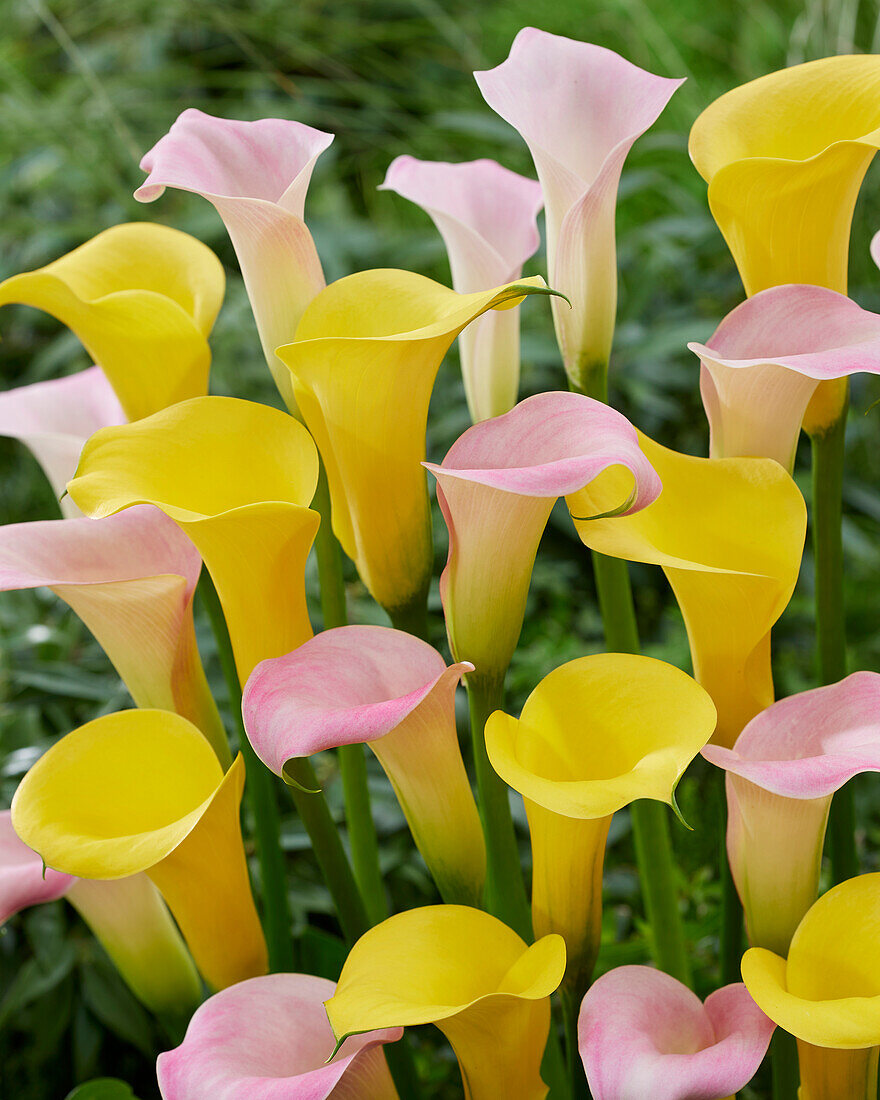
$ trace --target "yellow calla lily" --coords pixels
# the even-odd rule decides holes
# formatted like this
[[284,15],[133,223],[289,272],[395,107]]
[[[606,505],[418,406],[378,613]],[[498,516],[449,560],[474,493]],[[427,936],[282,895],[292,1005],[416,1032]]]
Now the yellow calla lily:
[[608,556],[661,565],[672,587],[688,632],[695,678],[710,693],[719,714],[714,742],[730,747],[747,721],[774,701],[770,659],[770,630],[789,602],[798,575],[806,528],[806,507],[796,484],[777,462],[765,459],[706,459],[683,455],[658,445],[640,433],[639,444],[664,485],[658,499],[635,514],[593,519],[576,518],[603,514],[619,502],[625,475],[617,468],[606,471],[585,489],[567,498],[579,535],[587,546]]
[[324,1005],[336,1038],[387,1027],[435,1023],[451,1043],[460,1064],[466,1100],[543,1100],[548,1091],[538,1073],[550,1026],[550,994],[558,987],[565,967],[565,946],[560,936],[549,935],[530,946],[501,921],[479,910],[459,905],[439,905],[398,913],[367,932],[353,947],[343,967],[335,995]]
[[640,797],[673,804],[673,791],[684,770],[709,739],[715,727],[716,711],[707,693],[680,669],[649,657],[612,653],[584,657],[567,663],[547,675],[529,696],[518,720],[498,710],[486,722],[486,746],[491,764],[502,778],[524,797],[533,854],[532,913],[536,937],[557,932],[565,938],[568,960],[565,987],[579,1001],[588,986],[598,952],[601,927],[602,871],[606,837],[613,813]]
[[151,223],[127,223],[110,228],[59,259],[39,269],[8,278],[0,284],[0,304],[23,303],[50,313],[74,332],[108,378],[128,418],[134,421],[172,404],[207,392],[210,352],[207,339],[222,303],[225,281],[222,265],[211,250],[194,238],[173,228]]
[[742,960],[743,980],[756,1003],[773,1021],[798,1039],[802,1100],[835,1100],[846,1095],[847,1100],[872,1100],[876,1097],[878,1053],[880,1046],[880,953],[878,931],[880,908],[880,874],[874,873],[847,880],[828,891],[806,913],[792,938],[787,960],[761,947],[748,950]]
[[[880,143],[880,55],[856,55],[824,58],[775,72],[733,89],[712,103],[697,119],[690,134],[689,151],[694,164],[707,183],[710,209],[730,248],[749,296],[769,287],[791,283],[815,284],[846,294],[851,219],[861,183]],[[820,431],[839,417],[847,390],[846,379],[819,384],[803,425],[810,432]]]
[[152,503],[175,521],[197,547],[215,583],[228,624],[239,676],[243,684],[258,661],[287,653],[311,637],[304,587],[304,566],[319,523],[319,515],[308,507],[317,484],[318,458],[314,443],[302,424],[278,409],[234,398],[204,397],[189,400],[135,423],[100,430],[85,445],[76,476],[69,484],[70,495],[85,514],[99,518],[140,503]]
[[431,280],[403,270],[371,270],[352,275],[328,286],[307,306],[297,329],[295,342],[279,347],[275,353],[292,371],[296,401],[321,453],[329,481],[334,532],[374,598],[388,611],[396,625],[405,625],[408,611],[418,617],[431,576],[433,557],[426,475],[420,464],[425,458],[425,435],[429,402],[437,371],[450,345],[464,327],[490,309],[510,309],[531,293],[551,293],[539,276],[478,293],[459,294]]
[[12,819],[16,832],[51,868],[86,879],[117,879],[145,872],[162,893],[206,981],[218,989],[266,972],[266,948],[251,894],[239,823],[239,809],[245,770],[240,755],[225,774],[207,741],[190,722],[173,713],[155,710],[130,710],[107,715],[74,730],[48,750],[27,773],[13,798]]

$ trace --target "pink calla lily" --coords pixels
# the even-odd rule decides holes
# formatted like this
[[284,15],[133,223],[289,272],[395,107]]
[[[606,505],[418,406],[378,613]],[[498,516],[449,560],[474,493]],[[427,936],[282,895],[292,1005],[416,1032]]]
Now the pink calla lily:
[[880,673],[856,672],[840,682],[788,697],[765,709],[747,724],[731,749],[709,744],[702,751],[705,759],[727,771],[728,821],[727,844],[731,870],[743,903],[751,944],[785,955],[799,922],[818,896],[820,867],[826,824],[833,794],[857,773],[880,770]]
[[201,997],[201,984],[191,958],[159,893],[147,877],[141,874],[112,881],[86,880],[45,867],[41,858],[20,839],[13,828],[10,810],[0,813],[0,927],[19,911],[64,897],[78,912],[101,943],[135,994],[148,1007],[156,1011],[191,1011]]
[[808,404],[820,383],[860,372],[880,374],[880,315],[863,309],[844,295],[819,286],[792,284],[767,289],[751,297],[727,315],[706,345],[691,342],[688,346],[701,360],[701,392],[711,431],[711,457],[772,457],[791,471],[800,430]]
[[642,70],[610,50],[526,27],[517,34],[508,58],[495,68],[474,75],[488,105],[518,131],[530,149],[543,190],[546,212],[549,285],[567,296],[571,304],[558,298],[552,304],[557,336],[570,381],[578,390],[596,395],[602,392],[615,323],[617,288],[615,213],[618,186],[623,164],[635,140],[654,123],[682,81],[660,77]]
[[47,586],[69,605],[94,634],[139,707],[172,710],[191,720],[208,738],[224,767],[232,761],[226,736],[204,675],[195,637],[192,601],[202,562],[197,551],[171,520],[153,506],[143,505],[101,520],[77,518],[0,526],[0,592]]
[[[428,162],[402,155],[393,161],[379,190],[391,190],[421,207],[432,218],[446,245],[455,291],[467,294],[518,280],[524,263],[536,252],[541,242],[536,220],[544,201],[540,184],[487,159],[463,163]],[[508,412],[517,401],[519,378],[519,308],[503,312],[489,311],[459,334],[459,347],[465,391],[473,423]]]
[[322,632],[286,656],[261,662],[252,673],[243,694],[243,717],[248,736],[258,756],[275,774],[283,775],[287,760],[344,745],[366,743],[375,753],[394,787],[418,847],[446,900],[479,903],[485,878],[486,856],[480,822],[458,744],[454,711],[454,694],[462,674],[473,669],[468,663],[447,666],[441,655],[428,644],[404,632],[380,626],[346,626]]
[[304,974],[274,974],[247,980],[215,994],[194,1013],[181,1046],[159,1055],[156,1068],[162,1100],[327,1100],[331,1095],[353,1100],[398,1100],[381,1045],[399,1040],[404,1031],[400,1027],[368,1032],[348,1038],[338,1051],[323,1003],[335,994],[334,982]]
[[650,504],[660,494],[660,480],[640,448],[635,429],[619,412],[580,394],[553,391],[528,398],[505,415],[472,427],[457,440],[440,465],[425,463],[437,480],[438,500],[449,530],[449,558],[439,584],[454,658],[473,663],[476,677],[502,681],[520,633],[533,565],[538,545],[556,498],[580,491],[611,467],[624,467],[632,477],[622,496],[614,502],[615,514],[631,514]]
[[775,1025],[761,1012],[742,983],[725,986],[711,994],[703,1004],[693,992],[668,974],[643,966],[622,966],[597,979],[583,1000],[578,1021],[579,1049],[594,1100],[726,1100],[751,1080],[767,1051]]
[[333,141],[333,136],[292,120],[265,119],[249,122],[218,118],[193,108],[183,111],[171,128],[141,160],[141,169],[149,174],[134,195],[141,202],[153,202],[168,186],[200,194],[214,205],[223,220],[237,254],[263,346],[265,357],[281,394],[292,411],[296,409],[289,372],[275,356],[275,348],[291,341],[306,305],[325,284],[321,265],[310,233],[304,221],[304,202],[315,162]]
[[64,496],[66,484],[75,472],[81,451],[86,439],[101,427],[124,423],[126,417],[109,381],[100,367],[94,366],[70,376],[20,387],[0,393],[0,434],[19,440],[29,449],[47,477],[60,504],[62,514],[70,517],[82,515],[69,496]]

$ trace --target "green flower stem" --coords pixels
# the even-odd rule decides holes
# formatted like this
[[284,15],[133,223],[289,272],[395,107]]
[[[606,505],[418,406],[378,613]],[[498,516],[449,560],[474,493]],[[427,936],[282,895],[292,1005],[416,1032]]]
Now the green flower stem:
[[216,640],[230,707],[237,730],[239,747],[245,762],[246,773],[245,794],[254,823],[256,847],[260,870],[264,932],[266,937],[270,971],[290,971],[294,969],[294,949],[292,933],[292,916],[287,889],[284,855],[280,845],[280,818],[274,785],[271,774],[257,757],[244,731],[241,708],[241,690],[226,622],[217,592],[207,570],[203,568],[198,585],[198,590],[209,617]]
[[[815,568],[815,604],[819,673],[822,684],[836,683],[846,675],[846,644],[843,581],[842,516],[842,494],[845,454],[846,406],[840,416],[826,432],[812,436],[812,534]],[[859,867],[855,839],[855,818],[852,785],[846,785],[835,794],[831,809],[828,832],[833,879],[837,883],[858,875]]]
[[424,592],[420,592],[407,604],[392,610],[386,609],[393,627],[398,630],[411,634],[416,637],[427,641],[428,629],[427,606],[427,587]]
[[289,789],[298,813],[311,841],[312,848],[325,882],[333,899],[345,939],[351,945],[371,927],[366,908],[336,826],[323,795],[318,789],[318,782],[308,757],[288,761],[285,767],[286,774],[303,789],[290,785]]
[[[371,924],[379,923],[389,915],[388,903],[380,870],[378,841],[371,810],[364,745],[339,746],[337,757],[342,779],[347,823],[354,873]],[[340,546],[332,531],[330,516],[331,510],[328,481],[322,464],[313,505],[322,517],[315,544],[319,575],[324,629],[344,626],[348,622]]]
[[474,762],[477,781],[479,805],[487,851],[486,905],[489,912],[504,921],[529,943],[533,937],[530,907],[528,902],[511,812],[507,785],[494,770],[487,755],[484,732],[486,721],[490,714],[502,706],[503,686],[500,680],[485,680],[472,673],[466,677],[470,715]]
[[722,983],[727,984],[741,981],[741,965],[743,953],[743,912],[741,902],[732,875],[729,864],[724,833],[722,831],[722,842],[719,857],[721,888],[722,918],[720,936],[720,964]]
[[770,1051],[773,1100],[797,1100],[800,1079],[797,1044],[795,1038],[778,1027],[772,1037]]
[[[659,967],[687,985],[692,987],[692,976],[678,903],[678,893],[675,882],[675,864],[666,809],[660,802],[639,799],[630,806],[637,863],[651,938],[652,957]],[[639,653],[640,646],[627,562],[593,552],[594,573],[604,626],[606,645],[609,652]]]
[[570,1089],[571,1100],[589,1100],[590,1095],[583,1065],[578,1048],[578,1021],[581,999],[561,990],[560,996],[563,1012],[565,1039],[566,1062]]

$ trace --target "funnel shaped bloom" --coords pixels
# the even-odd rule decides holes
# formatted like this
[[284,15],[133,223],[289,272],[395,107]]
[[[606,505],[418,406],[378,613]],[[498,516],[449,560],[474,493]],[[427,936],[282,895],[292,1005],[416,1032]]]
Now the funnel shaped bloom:
[[243,698],[243,717],[248,736],[257,754],[274,773],[282,776],[287,760],[344,745],[369,743],[391,781],[419,849],[445,900],[480,904],[485,876],[486,856],[481,826],[457,739],[454,706],[455,691],[462,673],[472,670],[469,664],[447,667],[441,655],[427,643],[403,632],[379,626],[347,626],[324,631],[286,656],[262,662],[250,676]]
[[[696,168],[708,184],[709,206],[737,265],[748,296],[775,285],[794,283],[813,284],[846,294],[851,219],[861,183],[880,143],[880,57],[873,55],[831,57],[805,63],[758,78],[721,96],[698,117],[690,134],[689,151]],[[818,387],[804,420],[805,430],[819,433],[839,418],[847,390],[843,379]]]
[[22,909],[64,897],[80,914],[102,945],[133,992],[147,1007],[156,1012],[190,1012],[201,998],[201,984],[191,958],[159,893],[147,876],[142,874],[107,882],[83,880],[45,868],[40,857],[23,843],[13,829],[10,811],[0,812],[0,925]]
[[567,949],[566,987],[579,998],[587,988],[598,951],[601,928],[602,870],[606,838],[612,814],[637,799],[646,797],[674,805],[674,790],[684,770],[711,736],[716,722],[715,708],[706,692],[680,669],[652,658],[627,654],[598,654],[568,662],[547,675],[528,697],[519,720],[497,710],[486,721],[486,748],[493,767],[510,787],[523,795],[530,829],[533,860],[532,913],[536,937],[553,932],[563,935]]
[[128,419],[137,420],[171,404],[207,392],[210,352],[207,340],[222,301],[225,281],[222,266],[212,251],[191,236],[171,228],[152,223],[130,223],[110,228],[61,258],[37,270],[11,277],[0,283],[0,304],[19,303],[33,306],[53,315],[76,334],[94,361],[103,368]]
[[522,1100],[543,1100],[548,1091],[538,1073],[550,1026],[550,994],[558,987],[565,967],[565,947],[559,936],[547,936],[529,947],[506,925],[482,911],[462,906],[446,905],[420,908],[397,914],[367,932],[354,946],[343,967],[335,995],[326,1002],[327,1015],[338,1040],[354,1033],[388,1027],[435,1023],[449,1040],[459,1061],[467,1100],[495,1100],[502,1095]]
[[697,170],[708,183],[709,205],[734,257],[748,295],[773,286],[788,283],[808,283],[845,293],[851,218],[861,182],[880,143],[880,56],[830,56],[766,75],[723,94],[699,115],[690,134],[689,151]]
[[217,993],[197,1009],[188,1027],[182,1044],[173,1050],[159,1055],[156,1067],[162,1100],[326,1100],[334,1095],[352,1100],[398,1100],[381,1047],[402,1037],[400,1027],[349,1037],[339,1052],[334,1054],[335,1043],[323,1002],[334,994],[334,982],[304,974],[274,974],[254,978]]
[[578,1021],[578,1043],[593,1100],[710,1100],[726,1100],[752,1080],[765,1055],[775,1026],[753,1002],[743,984],[733,984],[714,991],[703,1004],[691,990],[669,975],[645,966],[620,966],[599,978],[584,997]]
[[[523,264],[538,250],[540,239],[536,218],[544,202],[540,184],[487,159],[457,164],[422,161],[404,155],[393,160],[380,189],[392,190],[426,210],[445,241],[455,291],[468,294],[519,279]],[[473,423],[508,412],[517,401],[519,378],[519,313],[515,310],[486,313],[460,333],[459,347],[465,391]]]
[[126,417],[106,376],[100,368],[96,366],[70,376],[20,387],[0,393],[0,435],[18,439],[29,449],[41,467],[59,501],[64,516],[77,516],[81,514],[69,497],[64,495],[67,481],[73,476],[85,440],[101,427],[123,423]]
[[139,201],[152,203],[168,186],[199,194],[214,205],[224,222],[237,254],[267,362],[280,392],[292,412],[296,411],[289,374],[275,356],[275,348],[293,339],[298,322],[307,304],[324,286],[323,271],[310,233],[304,221],[304,203],[315,162],[331,143],[334,136],[297,122],[279,119],[262,119],[250,122],[218,118],[192,108],[182,112],[166,135],[144,156],[139,167],[149,175],[134,194]]
[[239,823],[239,809],[245,770],[240,755],[225,775],[213,752],[193,725],[177,715],[157,710],[130,710],[103,716],[68,734],[47,751],[27,773],[13,798],[12,819],[16,832],[51,868],[83,878],[113,880],[145,872],[165,899],[206,981],[218,989],[266,971],[266,949],[251,894]]
[[241,683],[260,660],[288,652],[311,636],[304,591],[304,566],[319,523],[319,515],[308,508],[317,483],[318,461],[315,446],[304,427],[285,413],[256,403],[225,397],[203,397],[184,402],[137,423],[99,431],[87,443],[69,493],[86,514],[99,518],[140,503],[151,503],[167,514],[196,545],[214,581],[228,624]]
[[143,505],[127,513],[97,521],[81,518],[0,526],[0,591],[46,586],[67,603],[94,634],[139,707],[173,710],[194,723],[205,734],[224,767],[231,763],[227,738],[206,680],[197,647],[193,619],[193,597],[202,562],[189,540],[157,509]]
[[864,310],[843,295],[818,286],[788,285],[768,289],[745,301],[727,316],[705,346],[694,342],[687,346],[701,358],[701,393],[711,428],[711,457],[753,456],[774,458],[791,471],[800,429],[809,402],[821,382],[861,372],[880,373],[880,315]]
[[433,561],[426,479],[419,464],[425,457],[425,436],[429,401],[439,366],[451,343],[464,327],[490,309],[509,309],[530,293],[550,293],[539,277],[472,294],[459,294],[429,279],[403,270],[372,270],[349,276],[327,287],[307,309],[298,327],[296,341],[277,350],[293,374],[296,400],[321,453],[329,481],[334,532],[373,596],[395,618],[424,603]]
[[[640,435],[641,448],[663,483],[663,491],[655,502],[634,515],[576,521],[577,532],[588,547],[610,556],[661,565],[672,587],[687,629],[696,680],[708,690],[719,712],[715,742],[731,746],[746,722],[774,700],[770,660],[770,630],[787,605],[797,579],[805,535],[806,511],[803,499],[791,477],[774,461],[759,459],[706,459],[677,454]],[[573,517],[598,515],[617,503],[622,495],[614,470],[568,500]]]
[[880,1045],[880,953],[878,949],[877,922],[880,909],[880,874],[865,874],[838,884],[821,897],[807,912],[792,938],[787,959],[759,947],[748,950],[742,960],[743,981],[759,1007],[780,1027],[797,1038],[801,1076],[801,1094],[804,1100],[870,1100],[876,1096],[878,1052]]
[[833,794],[853,776],[864,771],[880,771],[880,674],[860,671],[835,684],[795,695],[780,701],[759,714],[744,729],[732,749],[707,745],[702,755],[727,772],[728,812],[727,846],[732,873],[743,903],[751,944],[785,954],[798,923],[817,897],[825,828]]
[[636,431],[623,416],[602,403],[575,393],[553,392],[531,397],[503,416],[472,427],[453,445],[441,465],[425,464],[437,479],[438,500],[449,530],[449,556],[440,587],[452,652],[457,659],[474,663],[477,677],[502,682],[521,630],[532,569],[538,545],[556,498],[583,488],[611,466],[621,467],[620,496],[607,510],[634,512],[652,502],[660,491],[660,481],[638,444]]
[[589,393],[603,388],[615,323],[617,292],[615,216],[618,185],[624,161],[636,139],[654,123],[682,81],[659,77],[636,67],[609,49],[550,34],[530,27],[519,31],[507,60],[492,70],[473,74],[488,105],[517,130],[529,147],[543,190],[546,214],[549,283],[571,301],[553,301],[557,337],[569,377],[574,387]]

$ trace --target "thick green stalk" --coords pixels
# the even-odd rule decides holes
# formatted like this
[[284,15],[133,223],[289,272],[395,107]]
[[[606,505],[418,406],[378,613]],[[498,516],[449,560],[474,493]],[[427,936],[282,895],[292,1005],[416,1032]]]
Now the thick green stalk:
[[284,855],[280,845],[280,817],[272,775],[257,757],[244,731],[241,707],[241,689],[225,618],[216,590],[207,570],[203,568],[198,589],[212,626],[229,699],[229,704],[237,730],[239,747],[245,762],[246,773],[245,794],[254,822],[255,839],[261,879],[263,923],[269,956],[269,966],[272,971],[290,971],[294,969],[294,949],[292,933],[292,916],[287,889]]
[[[356,744],[338,748],[337,754],[343,785],[347,824],[354,872],[371,924],[379,923],[390,914],[380,869],[378,842],[370,804],[364,746]],[[315,544],[319,576],[324,630],[346,625],[348,619],[340,547],[332,531],[329,489],[325,471],[322,464],[313,505],[322,517]]]
[[484,733],[486,721],[491,713],[502,706],[504,688],[499,680],[486,681],[471,673],[467,680],[475,772],[477,778],[478,798],[487,851],[486,905],[489,912],[505,922],[527,941],[532,941],[531,916],[509,802],[508,787],[492,767],[487,754]]
[[[819,673],[822,685],[836,682],[846,676],[846,645],[843,576],[842,521],[842,493],[845,457],[845,435],[847,406],[836,421],[824,433],[812,435],[812,534],[815,569],[815,606]],[[858,874],[859,866],[855,840],[855,817],[852,786],[847,784],[834,795],[829,820],[828,834],[833,878],[837,884]]]
[[721,902],[722,906],[720,940],[720,967],[722,983],[729,984],[741,981],[741,965],[743,953],[743,908],[731,873],[723,831],[719,860],[721,883]]
[[800,1078],[798,1060],[798,1050],[795,1038],[778,1027],[773,1035],[771,1043],[771,1067],[773,1100],[797,1100]]
[[[651,930],[652,956],[659,967],[690,987],[692,978],[678,903],[678,894],[675,882],[675,866],[667,813],[662,804],[648,800],[639,800],[630,805],[637,862],[648,922]],[[640,647],[627,562],[593,552],[594,573],[605,632],[606,646],[610,652],[639,653]]]
[[566,1060],[571,1100],[588,1100],[590,1095],[583,1065],[578,1048],[578,1019],[580,1007],[580,1000],[564,991],[560,993],[564,1022]]
[[298,813],[311,841],[313,851],[325,882],[331,894],[344,935],[349,944],[353,943],[371,927],[363,900],[331,814],[323,794],[319,791],[316,776],[308,758],[298,758],[285,764],[285,773],[303,789],[290,785],[289,789]]

